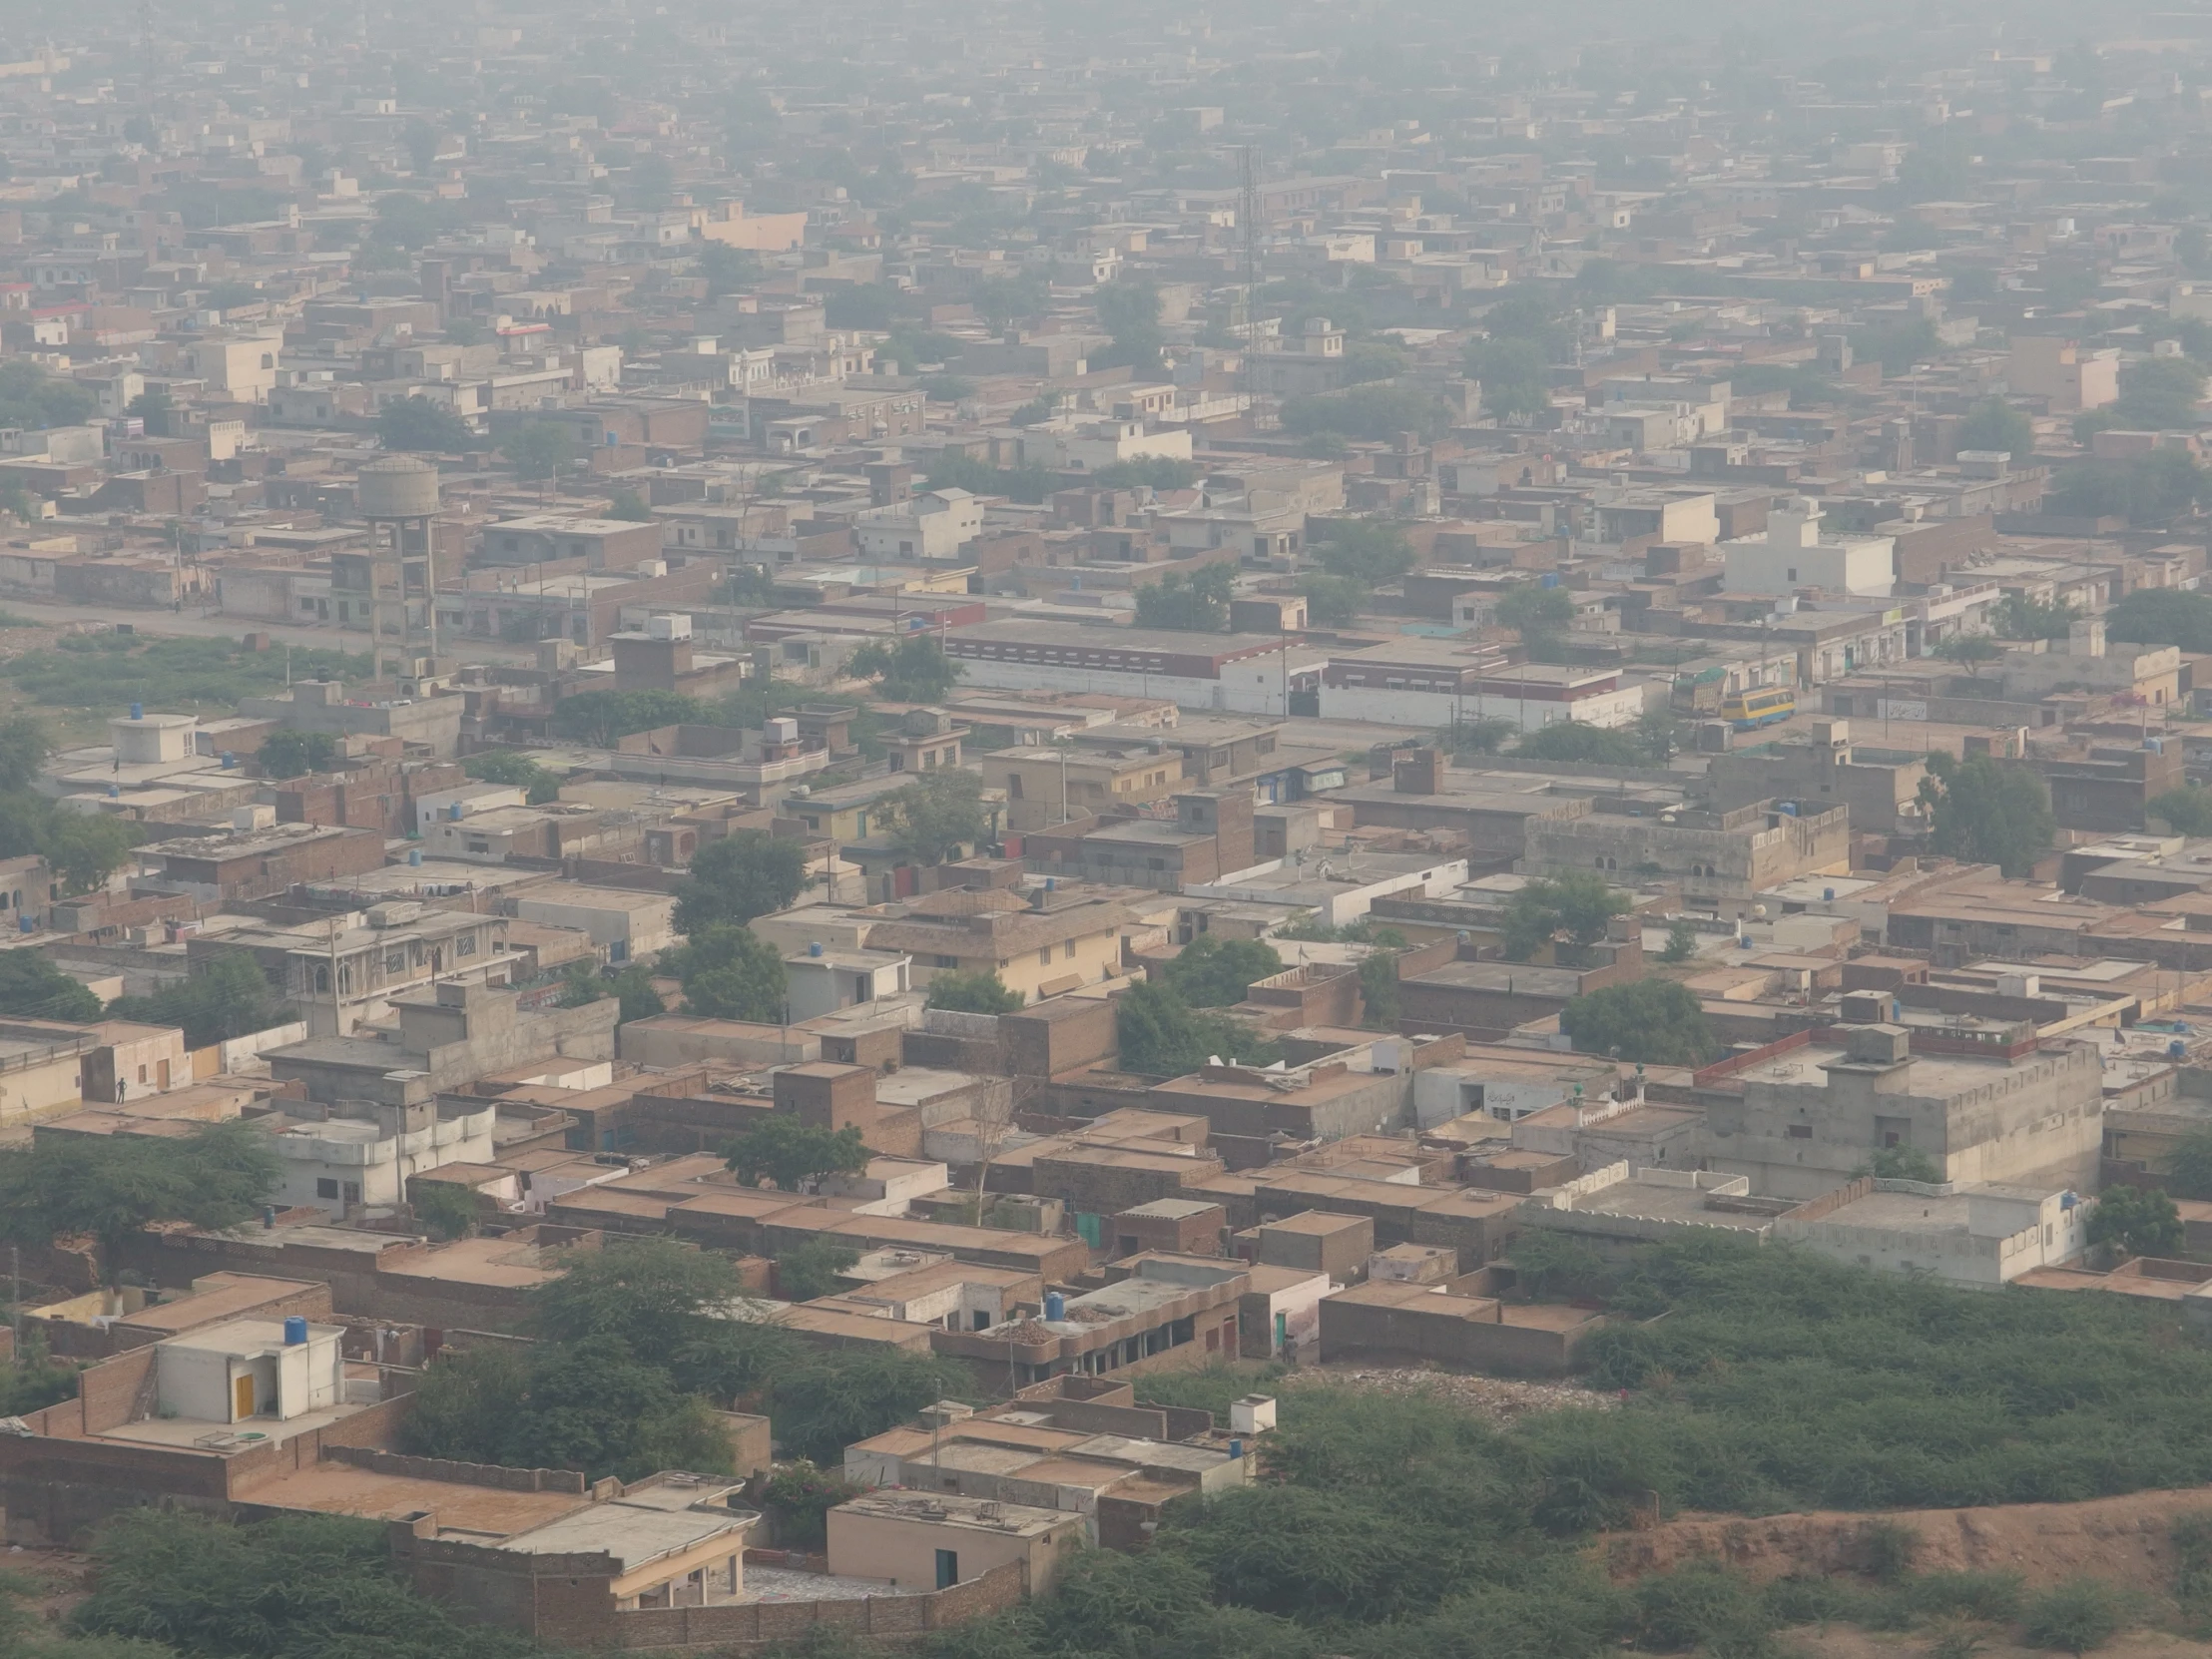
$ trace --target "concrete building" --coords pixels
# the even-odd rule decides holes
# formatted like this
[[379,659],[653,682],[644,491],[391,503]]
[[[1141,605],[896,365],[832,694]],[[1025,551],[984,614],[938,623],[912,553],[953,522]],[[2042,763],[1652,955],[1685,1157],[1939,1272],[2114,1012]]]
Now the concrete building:
[[513,965],[503,954],[508,927],[507,918],[404,900],[391,900],[354,913],[333,915],[324,925],[281,926],[253,922],[211,929],[186,939],[187,962],[196,968],[230,951],[245,950],[315,1035],[346,1036],[361,1025],[388,1018],[395,999],[439,983],[506,983]]
[[1121,969],[1121,927],[1132,918],[1119,900],[1078,890],[1036,891],[1028,898],[1004,889],[945,888],[911,902],[902,918],[874,923],[867,929],[866,948],[911,957],[913,985],[925,987],[938,972],[991,972],[1027,1002],[1115,976]]
[[2082,1255],[2094,1203],[2070,1188],[2062,1190],[1988,1182],[1931,1185],[1908,1181],[1860,1179],[1825,1201],[1801,1205],[1775,1221],[1775,1238],[1864,1269],[1936,1278],[1952,1285],[1993,1290],[2034,1271],[2073,1262]]
[[1276,636],[1215,635],[1010,619],[948,630],[942,642],[970,684],[1016,690],[1046,689],[1136,697],[1165,697],[1186,708],[1283,717],[1291,713],[1291,696],[1316,681],[1328,659],[1326,652]]
[[1842,805],[1765,801],[1715,813],[1690,809],[1615,811],[1613,802],[1600,797],[1586,816],[1572,819],[1542,818],[1529,822],[1523,873],[1548,876],[1571,868],[1679,884],[1685,906],[1733,918],[1749,913],[1763,889],[1800,875],[1850,872],[1850,815]]
[[1806,1200],[1836,1189],[1858,1174],[1884,1148],[1908,1148],[1931,1159],[1946,1184],[1995,1183],[2041,1191],[2095,1189],[2102,1132],[2101,1072],[2094,1046],[2063,1040],[2040,1044],[2027,1026],[1985,1041],[1913,1034],[1895,1025],[1851,1026],[1843,1048],[1798,1041],[1739,1072],[1741,1098],[1716,1092],[1707,1111],[1711,1163],[1718,1170],[1749,1176],[1756,1194]]
[[584,931],[604,952],[612,965],[650,958],[677,940],[672,923],[676,900],[670,894],[649,890],[595,886],[565,881],[535,886],[515,896],[514,913],[520,919]]
[[494,1071],[555,1055],[572,1059],[611,1060],[619,1004],[612,997],[575,1007],[519,1008],[516,993],[483,985],[441,982],[426,991],[391,999],[399,1015],[397,1032],[372,1037],[353,1035],[317,1036],[268,1054],[274,1078],[300,1080],[309,1099],[328,1104],[359,1100],[412,1106]]
[[1018,1565],[1032,1594],[1046,1593],[1085,1538],[1082,1517],[1056,1510],[945,1494],[888,1490],[865,1493],[828,1511],[828,1565],[832,1574],[889,1581],[892,1587],[944,1590],[1002,1567]]
[[1847,807],[1851,830],[1878,833],[1913,833],[1924,828],[1926,820],[1918,801],[1919,786],[1928,773],[1924,760],[1891,761],[1864,759],[1855,753],[1850,722],[1842,719],[1816,719],[1808,744],[1784,743],[1762,754],[1715,754],[1708,759],[1704,798],[1721,813],[1766,801],[1785,800],[1799,802],[1802,811],[1810,805]]
[[984,512],[983,499],[959,488],[924,491],[896,504],[865,509],[853,517],[852,528],[861,558],[955,560],[981,534]]
[[1788,507],[1772,511],[1763,538],[1725,543],[1727,589],[1730,593],[1789,595],[1804,587],[1841,594],[1875,597],[1890,595],[1895,582],[1894,537],[1822,533],[1822,508],[1808,497],[1794,497]]
[[450,1163],[489,1164],[495,1160],[493,1133],[496,1103],[488,1099],[472,1104],[427,1102],[407,1106],[345,1101],[318,1115],[289,1115],[272,1137],[283,1164],[282,1181],[273,1196],[289,1205],[318,1207],[342,1217],[359,1205],[396,1205],[408,1199],[408,1179]]
[[295,683],[284,696],[251,697],[240,700],[239,712],[244,718],[275,719],[287,729],[305,732],[397,738],[442,759],[455,755],[465,699],[454,695],[413,698],[386,695],[373,701],[347,700],[342,684],[333,680]]

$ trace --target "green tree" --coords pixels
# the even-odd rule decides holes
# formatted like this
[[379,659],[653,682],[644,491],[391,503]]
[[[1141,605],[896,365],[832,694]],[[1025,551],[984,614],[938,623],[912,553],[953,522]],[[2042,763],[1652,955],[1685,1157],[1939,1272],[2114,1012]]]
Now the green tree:
[[2173,1199],[2161,1190],[2113,1184],[2105,1187],[2089,1217],[2086,1236],[2090,1244],[2113,1244],[2130,1256],[2167,1257],[2180,1251],[2185,1231]]
[[930,981],[925,1005],[930,1008],[994,1015],[1013,1011],[1023,1006],[1023,995],[1007,987],[995,971],[979,969],[970,971],[938,971]]
[[407,1197],[415,1222],[424,1228],[433,1242],[450,1242],[475,1236],[480,1218],[478,1198],[474,1189],[451,1182],[417,1176],[408,1179]]
[[1641,1063],[1696,1066],[1710,1059],[1716,1047],[1695,994],[1673,980],[1648,978],[1625,984],[1606,987],[1570,1001],[1560,1015],[1561,1027],[1578,1050]]
[[824,1469],[806,1457],[779,1464],[765,1480],[757,1480],[753,1496],[775,1520],[779,1541],[803,1548],[820,1548],[827,1540],[827,1511],[860,1494],[863,1489],[848,1482],[832,1469]]
[[249,1118],[208,1125],[179,1138],[63,1136],[0,1149],[0,1238],[41,1250],[62,1235],[90,1235],[100,1243],[103,1270],[110,1281],[123,1269],[122,1254],[130,1239],[151,1222],[167,1221],[214,1229],[230,1228],[255,1216],[280,1179],[281,1167],[266,1127]]
[[1594,872],[1569,869],[1556,876],[1528,881],[1513,897],[1507,908],[1504,941],[1508,958],[1530,962],[1544,946],[1563,933],[1568,936],[1568,947],[1558,953],[1562,960],[1576,955],[1605,936],[1612,917],[1629,909],[1629,899]]
[[2206,372],[2203,366],[2183,356],[2143,358],[2123,366],[2119,379],[2119,398],[2112,410],[2122,425],[2132,428],[2165,430],[2197,426],[2196,404],[2203,395]]
[[499,453],[514,466],[519,477],[528,480],[542,480],[554,478],[574,461],[576,446],[574,436],[566,426],[546,421],[529,421],[498,444]]
[[1942,1184],[1943,1172],[1931,1155],[1921,1149],[1906,1145],[1877,1148],[1868,1163],[1854,1172],[1855,1176],[1870,1175],[1878,1179],[1912,1181],[1930,1185]]
[[1568,590],[1525,581],[1508,589],[1499,599],[1494,612],[1498,625],[1514,630],[1530,657],[1552,657],[1562,650],[1564,635],[1575,614],[1574,602]]
[[563,779],[524,754],[510,750],[484,751],[464,758],[460,764],[469,777],[482,782],[523,790],[529,805],[544,805],[559,801]]
[[465,420],[449,408],[417,393],[387,402],[378,415],[377,433],[379,442],[385,450],[440,453],[460,453],[479,441]]
[[119,997],[108,1007],[108,1016],[148,1024],[182,1026],[189,1047],[200,1048],[267,1029],[288,1017],[254,956],[243,949],[223,950],[195,964],[189,974],[144,997]]
[[1251,982],[1283,972],[1282,958],[1272,947],[1256,939],[1233,939],[1206,932],[1191,940],[1161,971],[1162,982],[1192,1008],[1228,1007],[1244,1000]]
[[1508,1262],[1514,1271],[1517,1285],[1533,1300],[1588,1295],[1604,1279],[1605,1263],[1599,1252],[1585,1240],[1547,1228],[1529,1228],[1520,1233],[1509,1246]]
[[1669,926],[1666,943],[1661,953],[1661,960],[1670,964],[1679,964],[1691,960],[1695,954],[1697,942],[1695,928],[1685,919],[1678,919]]
[[1281,1056],[1279,1046],[1262,1032],[1225,1013],[1193,1009],[1165,983],[1145,980],[1134,985],[1116,1000],[1117,1037],[1121,1069],[1145,1075],[1178,1076],[1197,1071],[1212,1056],[1254,1065],[1267,1065]]
[[892,645],[873,641],[854,652],[846,667],[853,676],[878,680],[877,695],[890,701],[929,703],[942,698],[958,680],[962,670],[947,655],[937,637],[926,633],[911,633]]
[[1332,432],[1343,438],[1387,442],[1405,431],[1424,439],[1436,437],[1450,428],[1453,417],[1450,405],[1437,393],[1405,381],[1381,381],[1287,401],[1280,416],[1285,432],[1304,437]]
[[639,492],[632,488],[622,488],[613,492],[608,514],[613,519],[630,522],[650,522],[653,516],[651,507]]
[[2212,1129],[2196,1129],[2183,1136],[2169,1156],[2166,1165],[2172,1191],[2182,1198],[2198,1201],[2212,1200]]
[[1939,854],[1969,862],[1997,863],[2006,876],[2021,877],[2051,845],[2055,832],[2048,790],[2040,778],[2024,768],[2006,766],[1987,756],[1977,756],[1958,763],[1939,753],[1929,756],[1929,777],[1921,784],[1921,800],[1934,812],[1933,849]]
[[94,1536],[92,1593],[70,1613],[67,1627],[76,1639],[53,1649],[54,1659],[292,1659],[376,1656],[380,1659],[526,1659],[535,1650],[520,1634],[470,1624],[439,1602],[415,1594],[394,1571],[383,1523],[346,1516],[289,1514],[242,1525],[176,1508],[148,1508],[117,1512]]
[[1370,599],[1370,591],[1366,584],[1352,578],[1312,573],[1301,580],[1300,590],[1308,600],[1308,613],[1311,623],[1326,627],[1349,627],[1357,624]]
[[330,733],[287,730],[272,733],[264,742],[256,757],[265,777],[276,780],[287,780],[324,770],[338,752],[338,739]]
[[17,716],[0,723],[0,792],[24,791],[33,783],[52,747],[48,733],[41,723],[31,717]]
[[609,1340],[634,1357],[667,1370],[677,1389],[724,1400],[756,1391],[792,1353],[792,1338],[746,1292],[730,1259],[662,1238],[613,1241],[600,1251],[574,1251],[563,1257],[564,1274],[532,1291],[527,1326],[547,1346],[578,1345],[590,1340]]
[[1436,732],[1434,741],[1455,760],[1496,755],[1521,729],[1515,722],[1499,718],[1478,718],[1471,721],[1460,722]]
[[1229,626],[1229,605],[1235,581],[1235,567],[1219,563],[1194,573],[1169,572],[1159,580],[1137,590],[1136,621],[1141,627],[1200,632],[1224,632]]
[[780,1440],[789,1451],[824,1463],[842,1460],[844,1446],[898,1425],[940,1398],[956,1397],[973,1389],[973,1378],[959,1362],[927,1353],[908,1353],[873,1344],[845,1350],[815,1352],[777,1375],[769,1407]]
[[1149,456],[1109,464],[1094,470],[1090,475],[1090,483],[1096,487],[1118,490],[1145,486],[1161,492],[1190,488],[1198,479],[1201,471],[1195,463],[1167,456]]
[[775,1260],[778,1290],[784,1301],[809,1302],[840,1291],[839,1276],[858,1261],[859,1250],[843,1239],[826,1235],[809,1239],[778,1254]]
[[1995,660],[2003,655],[2003,648],[2000,642],[1991,635],[1977,633],[1955,634],[1939,643],[1934,653],[1939,658],[1971,668],[1980,664]]
[[709,242],[701,248],[701,270],[707,280],[709,297],[714,298],[744,290],[760,282],[764,274],[760,258],[754,251],[737,249],[721,243]]
[[2022,460],[2033,452],[2034,441],[2031,423],[2025,414],[1993,395],[1975,404],[1961,420],[1957,432],[1957,447],[1961,450],[2006,452],[2016,460]]
[[676,930],[689,935],[715,923],[742,923],[789,907],[807,884],[807,857],[804,842],[755,830],[743,830],[703,845],[694,856],[687,877],[677,885]]
[[51,812],[37,837],[37,845],[70,894],[81,894],[104,887],[110,876],[123,865],[145,832],[128,820],[61,809]]
[[2194,786],[2164,793],[2146,804],[2146,817],[2163,820],[2174,833],[2191,836],[2212,835],[2212,790]]
[[788,1020],[788,974],[780,951],[744,926],[729,922],[713,922],[694,928],[686,945],[675,952],[675,966],[685,989],[687,1012],[699,1017],[781,1025]]
[[2140,589],[2125,596],[2104,615],[2108,640],[2153,645],[2172,645],[2193,653],[2212,652],[2212,594],[2161,589]]
[[1361,959],[1358,971],[1363,1005],[1363,1028],[1395,1032],[1400,1018],[1400,1001],[1398,977],[1399,953],[1395,948],[1380,947]]
[[1630,767],[1649,766],[1649,757],[1642,744],[1630,733],[1565,719],[1522,735],[1513,752],[1516,757],[1583,765]]
[[1390,521],[1341,519],[1324,522],[1318,529],[1319,543],[1313,550],[1327,574],[1374,586],[1397,580],[1413,567],[1416,558],[1401,524]]
[[564,698],[555,706],[550,723],[554,736],[609,750],[623,737],[668,726],[704,723],[704,712],[694,699],[663,691],[590,691]]
[[81,1022],[99,1020],[102,1010],[100,999],[86,985],[59,970],[45,957],[29,949],[11,949],[0,953],[0,1013],[20,1018]]
[[2008,639],[2025,640],[2062,640],[2067,638],[2072,624],[2080,619],[2081,613],[2076,607],[2062,601],[2049,603],[2037,602],[2017,592],[2000,598],[1992,613],[1996,633]]
[[899,851],[926,867],[939,864],[967,845],[982,841],[988,832],[986,816],[981,800],[982,776],[960,768],[922,774],[881,803],[885,830]]
[[722,1152],[726,1163],[745,1186],[758,1186],[764,1176],[785,1192],[798,1192],[823,1175],[864,1170],[870,1155],[854,1125],[836,1131],[801,1122],[794,1114],[778,1113],[764,1117],[727,1144]]
[[629,1481],[665,1469],[728,1474],[734,1466],[729,1438],[704,1395],[682,1391],[672,1375],[611,1338],[595,1338],[572,1344],[547,1345],[531,1354],[526,1394],[510,1426],[503,1462],[574,1469],[595,1480],[610,1475]]
[[1547,357],[1542,348],[1529,340],[1489,338],[1472,342],[1466,352],[1467,375],[1480,384],[1482,409],[1503,423],[1527,425],[1550,414],[1551,379]]
[[1142,375],[1158,369],[1164,337],[1159,324],[1161,301],[1157,287],[1145,280],[1124,278],[1098,288],[1094,301],[1100,322],[1112,337],[1112,346],[1092,354],[1088,360],[1091,370],[1128,365]]

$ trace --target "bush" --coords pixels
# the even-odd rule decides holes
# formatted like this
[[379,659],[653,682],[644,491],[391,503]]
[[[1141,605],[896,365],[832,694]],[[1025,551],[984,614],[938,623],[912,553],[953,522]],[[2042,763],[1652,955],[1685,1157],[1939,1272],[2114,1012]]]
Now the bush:
[[2029,1599],[2022,1613],[2023,1635],[2028,1645],[2079,1655],[2107,1643],[2123,1626],[2121,1605],[2112,1587],[2094,1578],[2075,1577]]

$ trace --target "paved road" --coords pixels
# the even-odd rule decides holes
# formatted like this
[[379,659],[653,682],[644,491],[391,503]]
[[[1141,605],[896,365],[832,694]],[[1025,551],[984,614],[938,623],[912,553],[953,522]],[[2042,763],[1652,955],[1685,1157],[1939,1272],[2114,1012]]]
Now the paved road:
[[[239,639],[249,632],[264,632],[279,642],[358,653],[368,650],[368,638],[363,632],[259,621],[203,612],[190,604],[180,613],[145,608],[27,600],[11,597],[0,602],[0,610],[43,623],[88,620],[132,625],[141,634]],[[495,661],[528,664],[536,660],[531,648],[471,639],[444,652],[467,661]]]

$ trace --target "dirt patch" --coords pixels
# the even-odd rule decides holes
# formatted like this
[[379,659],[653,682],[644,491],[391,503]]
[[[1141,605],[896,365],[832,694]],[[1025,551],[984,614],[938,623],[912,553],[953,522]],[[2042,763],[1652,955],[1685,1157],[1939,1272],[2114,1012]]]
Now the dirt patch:
[[2085,1574],[2156,1595],[2170,1594],[2176,1575],[2176,1555],[2167,1533],[2174,1515],[2212,1508],[2212,1488],[2199,1487],[2084,1501],[1865,1514],[1830,1512],[1789,1513],[1759,1518],[1686,1515],[1649,1529],[1609,1535],[1599,1540],[1606,1566],[1616,1580],[1631,1579],[1699,1558],[1717,1559],[1761,1581],[1796,1573],[1854,1572],[1861,1564],[1860,1539],[1870,1521],[1883,1520],[1912,1528],[1922,1539],[1912,1569],[2017,1571],[2032,1588]]
[[1287,1390],[1302,1385],[1324,1385],[1380,1394],[1437,1398],[1499,1426],[1529,1413],[1569,1406],[1609,1409],[1617,1405],[1619,1396],[1566,1382],[1526,1382],[1417,1369],[1350,1365],[1306,1367],[1281,1379],[1274,1386]]
[[[1930,1636],[1876,1633],[1839,1625],[1817,1630],[1809,1627],[1786,1632],[1783,1643],[1785,1650],[1806,1659],[1894,1659],[1903,1654],[1922,1655],[1930,1651]],[[2212,1645],[2161,1631],[2137,1630],[2123,1633],[2095,1651],[2098,1659],[2201,1659],[2212,1654]],[[2049,1651],[2018,1646],[2001,1635],[1976,1631],[1983,1638],[1975,1659],[2054,1659]]]

